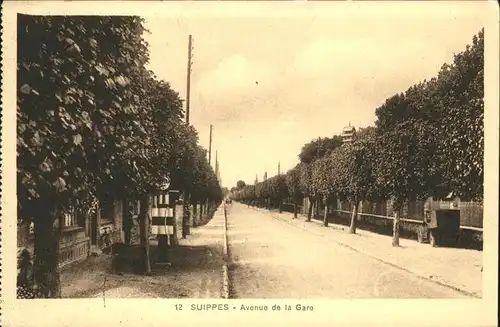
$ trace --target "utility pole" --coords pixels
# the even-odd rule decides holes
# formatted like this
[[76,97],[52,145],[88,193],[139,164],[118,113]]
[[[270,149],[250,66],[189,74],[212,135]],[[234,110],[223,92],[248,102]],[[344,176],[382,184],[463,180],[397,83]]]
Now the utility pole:
[[210,125],[210,129],[209,144],[209,155],[208,160],[210,165],[211,163],[211,157],[212,141],[212,131],[213,127],[214,126]]
[[217,180],[220,182],[219,179],[219,171],[218,156],[218,152],[216,149],[215,165],[215,172]]
[[187,84],[186,105],[186,124],[189,124],[190,112],[190,83],[192,68],[193,63],[192,60],[193,57],[192,52],[193,49],[192,44],[192,35],[189,35],[188,50],[188,55],[187,76]]
[[[186,101],[186,125],[189,125],[190,111],[190,83],[192,67],[193,62],[192,61],[192,35],[189,35],[188,48],[187,80]],[[189,200],[190,196],[185,190],[183,193],[183,205],[182,228],[182,237],[185,239],[190,233],[190,223],[191,217]]]
[[[213,127],[211,123],[210,128],[209,146],[208,161],[210,166],[211,164],[211,158],[212,140],[212,131]],[[208,200],[208,198],[205,205],[206,210],[206,214],[209,214],[210,208],[210,204]]]

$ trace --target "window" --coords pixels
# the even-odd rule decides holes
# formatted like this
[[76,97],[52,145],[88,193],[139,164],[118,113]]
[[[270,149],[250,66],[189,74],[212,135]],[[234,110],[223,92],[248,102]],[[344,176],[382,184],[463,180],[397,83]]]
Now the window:
[[115,204],[113,200],[109,198],[100,201],[100,213],[101,225],[110,224],[114,223],[114,211],[115,207],[114,204]]

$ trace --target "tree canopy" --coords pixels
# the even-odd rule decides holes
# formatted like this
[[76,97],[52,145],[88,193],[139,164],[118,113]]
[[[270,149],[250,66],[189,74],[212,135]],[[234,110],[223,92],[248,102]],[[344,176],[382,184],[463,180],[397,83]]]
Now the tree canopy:
[[[472,45],[468,45],[465,50],[455,55],[452,64],[445,64],[434,78],[417,83],[406,90],[390,97],[379,107],[375,109],[376,117],[375,125],[359,130],[351,144],[343,144],[340,136],[315,139],[304,145],[299,155],[300,163],[285,174],[289,195],[313,198],[333,196],[355,202],[365,199],[381,200],[390,198],[396,208],[401,206],[403,201],[431,196],[441,198],[452,192],[464,199],[482,200],[484,171],[483,167],[484,147],[484,29],[472,39]],[[275,197],[271,182],[262,182],[255,185],[255,193],[242,191],[238,199],[263,199]]]
[[198,153],[198,139],[195,130],[183,122],[183,101],[167,82],[158,80],[145,66],[149,61],[148,46],[142,37],[145,32],[142,18],[131,16],[34,16],[20,15],[18,21],[18,56],[17,139],[19,208],[23,217],[34,217],[37,202],[47,207],[75,208],[84,209],[89,207],[92,198],[136,196],[156,188],[166,175],[170,175],[174,186],[191,191],[195,184],[206,197],[219,196],[213,170]]
[[313,140],[303,146],[300,154],[299,155],[300,162],[308,164],[318,159],[323,157],[328,154],[336,148],[342,145],[342,139],[340,135],[336,135],[331,138],[326,137]]
[[236,187],[239,189],[241,189],[245,187],[246,185],[247,184],[243,181],[241,180],[240,179],[237,183]]

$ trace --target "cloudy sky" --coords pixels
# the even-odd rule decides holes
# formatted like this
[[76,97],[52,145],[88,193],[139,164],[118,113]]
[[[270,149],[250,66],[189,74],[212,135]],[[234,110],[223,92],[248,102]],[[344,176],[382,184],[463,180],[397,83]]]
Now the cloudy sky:
[[279,160],[282,172],[293,167],[298,161],[298,155],[303,144],[317,137],[338,134],[349,122],[356,127],[372,125],[375,120],[375,109],[388,97],[405,90],[414,83],[435,76],[443,63],[452,61],[454,53],[462,51],[482,27],[482,15],[474,7],[456,6],[439,7],[432,4],[403,6],[391,11],[360,5],[323,10],[317,4],[314,10],[302,4],[294,9],[293,14],[277,15],[268,10],[246,15],[227,12],[195,15],[181,14],[162,16],[154,15],[146,16],[151,56],[150,67],[158,77],[169,81],[182,97],[186,98],[186,81],[188,34],[193,35],[194,43],[191,89],[191,123],[198,129],[201,144],[208,148],[209,138],[209,125],[213,124],[213,159],[217,149],[223,186],[233,187],[239,179],[252,184],[257,173],[260,181],[265,171],[270,177],[276,174]]

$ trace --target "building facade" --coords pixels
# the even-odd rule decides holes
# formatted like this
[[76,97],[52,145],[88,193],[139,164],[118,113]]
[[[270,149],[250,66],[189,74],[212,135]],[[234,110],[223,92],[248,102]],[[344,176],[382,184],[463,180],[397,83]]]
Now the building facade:
[[[123,242],[124,238],[122,227],[123,225],[123,210],[122,201],[111,200],[101,202],[101,206],[98,206],[94,212],[84,216],[80,215],[73,211],[62,213],[55,223],[55,227],[60,229],[61,234],[59,252],[59,266],[64,267],[86,259],[93,252],[100,252],[110,244],[104,240],[109,239],[112,243]],[[17,227],[17,241],[18,249],[27,249],[33,258],[34,254],[34,223],[23,219],[19,219]]]
[[353,141],[356,133],[356,129],[352,126],[349,125],[349,126],[343,128],[342,135],[341,133],[343,144],[350,143]]

